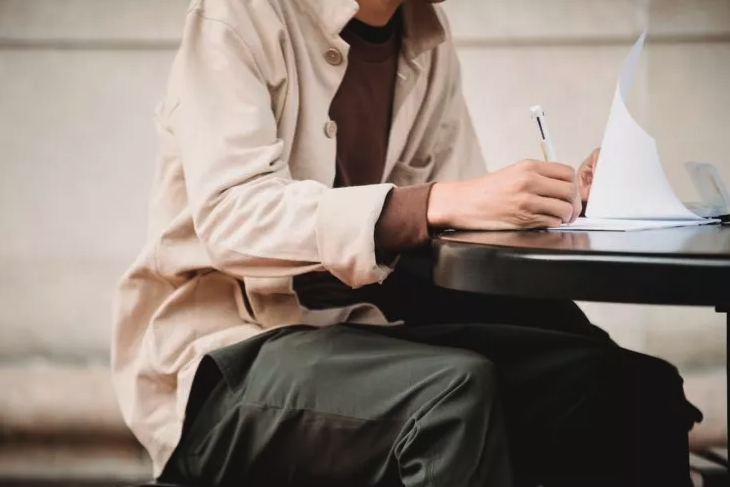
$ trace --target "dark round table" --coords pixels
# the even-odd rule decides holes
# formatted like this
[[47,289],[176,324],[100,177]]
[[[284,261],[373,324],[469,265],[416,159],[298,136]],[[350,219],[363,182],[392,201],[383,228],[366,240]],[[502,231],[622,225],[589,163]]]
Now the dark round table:
[[443,287],[482,293],[539,298],[562,298],[584,301],[725,307],[730,304],[730,227],[704,226],[628,232],[447,232],[432,241],[429,258],[434,282]]

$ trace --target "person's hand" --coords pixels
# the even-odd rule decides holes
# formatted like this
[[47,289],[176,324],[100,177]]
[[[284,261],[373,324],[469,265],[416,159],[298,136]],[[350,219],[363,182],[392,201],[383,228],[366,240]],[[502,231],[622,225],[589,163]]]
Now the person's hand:
[[582,206],[575,171],[571,166],[553,162],[526,160],[501,169],[482,178],[461,181],[438,183],[432,188],[427,217],[430,226],[438,228],[449,228],[465,230],[496,230],[525,229],[551,227],[572,222],[579,216]]
[[595,171],[598,161],[600,153],[600,148],[596,148],[591,154],[581,165],[578,170],[578,181],[580,189],[581,200],[587,203],[594,178]]

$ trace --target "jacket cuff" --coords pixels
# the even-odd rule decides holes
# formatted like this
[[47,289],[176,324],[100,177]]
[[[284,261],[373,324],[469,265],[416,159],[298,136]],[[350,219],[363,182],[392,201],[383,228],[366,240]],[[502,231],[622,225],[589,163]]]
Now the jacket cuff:
[[317,244],[321,262],[328,271],[346,284],[354,288],[384,281],[392,271],[390,267],[378,264],[376,258],[374,233],[376,224],[381,214],[387,196],[394,187],[391,183],[330,189],[324,193],[319,203],[317,214]]

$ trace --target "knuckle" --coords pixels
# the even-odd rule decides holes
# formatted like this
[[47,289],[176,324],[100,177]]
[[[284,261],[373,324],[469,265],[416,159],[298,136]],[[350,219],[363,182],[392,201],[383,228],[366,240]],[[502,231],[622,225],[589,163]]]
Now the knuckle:
[[516,202],[518,212],[525,213],[529,213],[532,207],[532,199],[529,195],[525,194],[517,195]]
[[515,181],[516,191],[521,192],[528,191],[531,187],[533,178],[530,173],[525,173],[517,177]]
[[533,216],[529,214],[524,212],[520,212],[515,215],[514,220],[517,226],[521,228],[529,227],[534,224],[534,220],[535,220]]
[[525,159],[527,160],[524,160],[519,163],[519,167],[523,170],[529,172],[534,172],[536,168],[535,167],[535,161],[529,159]]
[[526,168],[531,172],[536,172],[540,163],[534,160],[527,160],[526,163]]

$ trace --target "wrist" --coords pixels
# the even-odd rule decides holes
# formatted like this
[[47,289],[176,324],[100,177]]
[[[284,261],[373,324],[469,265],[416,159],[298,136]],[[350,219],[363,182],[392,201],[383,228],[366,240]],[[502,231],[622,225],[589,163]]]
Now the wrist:
[[452,224],[452,211],[451,207],[453,200],[453,187],[452,183],[436,183],[432,186],[427,208],[427,221],[430,228],[439,229],[451,228]]

